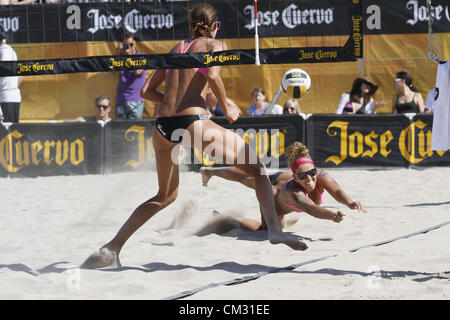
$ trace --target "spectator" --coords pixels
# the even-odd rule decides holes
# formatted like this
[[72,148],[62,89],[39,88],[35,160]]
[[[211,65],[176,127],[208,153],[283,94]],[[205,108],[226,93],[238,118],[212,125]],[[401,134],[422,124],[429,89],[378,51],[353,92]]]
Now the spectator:
[[432,113],[433,111],[433,107],[435,99],[436,90],[435,89],[437,88],[433,88],[428,92],[425,104],[425,113]]
[[297,114],[301,113],[300,105],[299,104],[297,100],[293,98],[289,98],[285,103],[283,107],[283,114]]
[[412,78],[407,72],[401,71],[396,74],[396,78],[394,80],[394,87],[399,94],[394,95],[392,102],[392,113],[425,113],[425,107],[424,102],[422,96],[415,87],[412,83]]
[[104,95],[100,95],[95,99],[96,115],[94,116],[81,116],[77,118],[73,119],[65,120],[65,122],[78,122],[97,121],[101,121],[99,120],[106,122],[112,120],[109,113],[111,112],[111,106],[110,99],[108,96]]
[[[259,115],[265,115],[268,110],[270,105],[271,104],[266,101],[266,97],[265,92],[262,88],[254,88],[251,95],[254,103],[250,105],[247,111],[248,115],[254,116]],[[279,105],[274,105],[272,109],[271,114],[282,114],[283,112],[283,108]]]
[[[140,96],[140,92],[146,80],[146,74],[145,70],[141,69],[140,70],[120,71],[119,81],[116,96],[116,119],[142,119],[142,116],[144,108],[144,99]],[[119,49],[121,55],[139,55],[143,53],[137,52],[135,40],[133,34],[125,32],[122,45]]]
[[[18,76],[11,76],[7,77],[0,77],[0,102],[1,110],[0,115],[3,114],[3,121],[16,123],[19,122],[21,95],[19,87],[22,82],[22,77]],[[14,49],[6,43],[6,37],[2,27],[0,25],[0,61],[17,61],[17,55]]]
[[206,94],[205,100],[208,110],[212,117],[213,116],[224,116],[223,110],[222,109],[217,99],[210,88],[208,87]]
[[338,114],[372,114],[376,113],[377,109],[387,104],[383,101],[375,103],[371,96],[377,91],[378,85],[375,84],[366,77],[356,78],[353,83],[351,91],[347,93],[343,93],[339,102],[338,107],[335,113]]

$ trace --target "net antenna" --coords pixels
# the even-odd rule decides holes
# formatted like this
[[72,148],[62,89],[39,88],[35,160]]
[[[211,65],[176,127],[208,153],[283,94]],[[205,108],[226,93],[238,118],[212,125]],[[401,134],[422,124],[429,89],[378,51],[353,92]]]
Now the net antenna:
[[255,64],[256,66],[260,66],[259,49],[259,44],[258,25],[258,15],[257,4],[257,0],[254,0],[254,13],[255,11],[254,19],[255,29],[254,27],[255,33],[255,37],[254,35],[255,41]]
[[439,56],[440,55],[435,52],[434,41],[436,41],[437,45],[438,52],[440,53],[440,50],[439,43],[432,29],[432,25],[434,21],[434,17],[431,10],[431,0],[427,0],[426,2],[428,19],[428,27],[429,43],[429,47],[428,58],[433,62],[437,63],[441,62]]

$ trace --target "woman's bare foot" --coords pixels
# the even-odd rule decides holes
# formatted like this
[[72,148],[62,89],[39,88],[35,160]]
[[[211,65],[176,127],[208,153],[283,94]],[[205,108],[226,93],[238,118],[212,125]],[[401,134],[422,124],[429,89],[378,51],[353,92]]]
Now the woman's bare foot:
[[212,170],[209,169],[211,168],[205,167],[201,167],[200,170],[200,172],[202,176],[202,185],[205,187],[207,187],[208,182],[212,176]]
[[121,264],[118,255],[113,251],[103,246],[99,251],[94,253],[89,256],[86,260],[80,267],[82,269],[94,269],[107,267],[111,267],[116,268],[121,266]]
[[269,239],[270,243],[275,244],[277,244],[282,243],[290,247],[295,250],[298,250],[303,251],[309,248],[308,247],[307,245],[301,241],[300,241],[293,236],[285,233],[277,233],[269,232]]

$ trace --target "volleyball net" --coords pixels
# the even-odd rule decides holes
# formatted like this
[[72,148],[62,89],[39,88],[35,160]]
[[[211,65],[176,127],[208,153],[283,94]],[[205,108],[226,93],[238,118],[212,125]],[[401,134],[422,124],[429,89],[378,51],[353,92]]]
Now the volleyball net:
[[[214,53],[167,54],[171,42],[191,38],[187,11],[195,5],[206,1],[162,1],[119,3],[77,3],[35,4],[20,6],[5,6],[0,9],[0,21],[10,41],[18,46],[20,61],[4,62],[0,65],[0,76],[21,75],[37,75],[84,72],[103,72],[136,69],[165,69],[225,65],[276,64],[286,64],[355,61],[363,56],[362,17],[362,6],[359,0],[350,2],[343,0],[321,1],[296,1],[280,0],[260,1],[215,0],[207,2],[216,8],[222,27],[216,37],[231,42],[230,50]],[[125,32],[134,33],[136,42],[150,42],[149,55],[126,57],[117,54],[115,47],[122,39]],[[262,39],[261,46],[251,39]]]

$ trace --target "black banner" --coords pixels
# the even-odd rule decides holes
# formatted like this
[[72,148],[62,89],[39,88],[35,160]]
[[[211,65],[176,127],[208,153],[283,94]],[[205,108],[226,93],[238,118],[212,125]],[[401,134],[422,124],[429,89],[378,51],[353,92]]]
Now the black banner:
[[105,140],[105,152],[104,173],[110,173],[136,171],[147,171],[155,168],[155,160],[152,142],[152,132],[154,125],[154,120],[138,120],[134,121],[128,120],[116,120],[107,122],[104,128]]
[[[250,146],[257,154],[263,163],[269,168],[287,167],[287,161],[285,151],[288,146],[297,141],[306,141],[305,134],[306,123],[304,119],[297,115],[282,115],[278,116],[264,116],[250,117],[244,116],[234,123],[230,125],[224,117],[211,118],[216,123],[240,135]],[[224,165],[222,164],[217,164],[215,160],[206,155],[201,155],[199,151],[195,150],[192,155],[191,169],[197,169],[203,165],[211,166],[216,165]]]
[[[135,33],[138,41],[153,41],[190,39],[190,34],[186,9],[204,1],[154,1],[150,3],[139,2],[121,3],[112,3],[44,4],[0,6],[0,20],[7,34],[7,41],[13,43],[35,43],[101,41],[121,41],[124,28],[129,31]],[[287,0],[272,0],[258,2],[258,30],[260,37],[283,37],[341,35],[349,35],[353,29],[350,14],[352,8],[361,6],[364,19],[364,33],[371,34],[416,33],[427,33],[428,14],[425,0],[402,0],[398,1],[378,0],[314,0],[299,1]],[[216,8],[223,25],[218,34],[218,38],[252,38],[254,34],[254,12],[253,1],[212,0],[208,2]],[[432,0],[431,12],[434,17],[433,32],[450,32],[450,8],[447,0]]]
[[[23,6],[0,6],[0,18],[8,35],[8,41],[14,43],[76,42],[83,41],[121,41],[124,30],[135,33],[138,41],[182,40],[190,38],[187,9],[205,1],[171,1],[167,2],[153,1],[152,3],[140,2],[107,3],[99,2],[71,4],[38,4]],[[258,2],[258,30],[260,37],[308,36],[323,35],[345,35],[350,33],[348,26],[344,21],[349,21],[349,2],[345,0],[308,0],[304,1],[282,0],[272,0]],[[252,0],[213,0],[207,2],[214,6],[223,25],[218,34],[217,38],[254,38],[254,9]]]
[[[99,56],[79,58],[18,61],[1,61],[0,66],[0,76],[23,76],[49,74],[58,74],[82,72],[104,72],[126,70],[149,69],[175,69],[232,65],[247,65],[255,63],[255,50],[228,50],[228,51],[181,54],[113,56]],[[350,42],[344,47],[323,47],[295,48],[265,49],[260,50],[260,58],[261,64],[319,63],[334,62],[355,61],[351,48],[347,46]]]
[[352,0],[352,4],[350,8],[351,14],[350,12],[351,19],[349,19],[351,34],[350,38],[352,51],[353,56],[357,58],[363,58],[363,25],[362,4],[362,0]]
[[[394,1],[382,0],[366,0],[364,6],[365,34],[399,34],[422,33],[428,33],[428,14],[426,0],[398,0]],[[446,32],[450,32],[450,3],[446,0],[431,0],[431,14],[434,18],[434,22],[432,26],[433,32],[437,33]]]
[[[450,165],[450,151],[431,151],[432,115],[416,115],[410,118],[404,115],[313,115],[305,120],[302,116],[292,115],[242,117],[232,125],[223,117],[211,118],[218,124],[241,135],[268,168],[288,167],[285,151],[288,146],[297,141],[306,143],[318,167],[415,167],[446,166]],[[0,177],[34,177],[39,176],[95,174],[155,170],[155,156],[152,140],[154,119],[135,121],[110,121],[103,127],[96,122],[84,123],[14,124],[6,127],[0,125]],[[195,149],[189,150],[183,149],[177,160],[192,170],[197,170],[202,166],[222,166],[212,158]]]
[[103,161],[102,157],[103,143],[101,126],[96,123],[46,124],[12,124],[6,132],[2,129],[0,144],[0,171],[2,176],[7,175],[11,177],[20,176],[32,177],[39,176],[95,174],[102,173]]
[[344,167],[367,166],[396,166],[409,167],[409,162],[404,156],[410,148],[405,133],[410,124],[410,120],[404,115],[350,115],[346,116],[326,115],[312,115],[307,122],[307,144],[317,167]]

